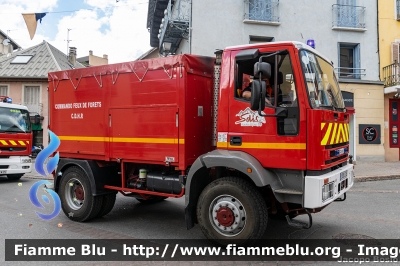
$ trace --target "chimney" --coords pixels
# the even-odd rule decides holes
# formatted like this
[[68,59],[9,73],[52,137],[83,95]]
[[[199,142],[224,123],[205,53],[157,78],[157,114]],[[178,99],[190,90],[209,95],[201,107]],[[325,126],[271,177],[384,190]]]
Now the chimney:
[[77,55],[76,50],[77,48],[74,47],[70,47],[69,51],[68,60],[74,67],[76,64],[76,59]]
[[92,56],[93,55],[93,51],[91,50],[89,50],[89,55]]
[[107,54],[103,54],[103,59],[108,59],[108,55]]

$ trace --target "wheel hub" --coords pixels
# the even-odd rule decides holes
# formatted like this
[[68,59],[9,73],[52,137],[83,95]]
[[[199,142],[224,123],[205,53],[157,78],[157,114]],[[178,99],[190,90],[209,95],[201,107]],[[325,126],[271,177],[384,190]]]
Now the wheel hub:
[[246,213],[242,203],[236,198],[232,196],[228,195],[222,195],[215,198],[211,203],[209,209],[209,215],[211,224],[215,230],[219,233],[224,236],[232,237],[237,235],[244,229],[246,222]]
[[226,227],[229,226],[231,226],[235,220],[233,211],[227,207],[221,207],[217,212],[217,221],[222,225]]
[[75,194],[77,199],[80,200],[84,200],[84,191],[82,187],[83,186],[78,185],[75,190]]
[[85,190],[81,182],[76,178],[71,178],[66,184],[64,188],[65,194],[65,198],[66,202],[71,209],[75,210],[79,210],[82,206],[84,204],[85,194]]

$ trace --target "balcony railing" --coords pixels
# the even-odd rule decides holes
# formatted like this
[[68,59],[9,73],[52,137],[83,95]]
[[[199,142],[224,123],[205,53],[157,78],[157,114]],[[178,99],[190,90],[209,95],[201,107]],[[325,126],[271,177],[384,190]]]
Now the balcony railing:
[[362,6],[340,5],[334,4],[332,7],[332,14],[333,18],[332,25],[334,27],[348,28],[361,29],[366,29],[365,16],[365,12],[366,8]]
[[362,68],[354,68],[340,67],[335,69],[339,78],[357,79],[361,79],[361,76],[365,76],[366,74],[366,69]]
[[278,23],[280,22],[279,9],[279,0],[245,0],[244,9],[245,7],[244,16],[244,20],[248,22],[252,21],[257,22],[261,22]]
[[182,39],[188,38],[189,33],[189,29],[191,9],[191,5],[190,0],[176,0],[172,6],[172,0],[169,1],[169,2],[160,26],[159,43],[159,49],[161,54],[174,54],[178,48],[180,43]]
[[384,87],[390,87],[398,85],[400,85],[400,64],[396,62],[387,66],[383,67],[383,75]]

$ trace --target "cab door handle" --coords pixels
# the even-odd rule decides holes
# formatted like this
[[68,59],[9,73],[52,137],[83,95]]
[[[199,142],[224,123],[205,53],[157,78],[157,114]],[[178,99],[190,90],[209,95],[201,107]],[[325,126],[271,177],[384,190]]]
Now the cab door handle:
[[241,146],[242,144],[242,137],[240,136],[231,136],[230,139],[230,145],[235,146]]

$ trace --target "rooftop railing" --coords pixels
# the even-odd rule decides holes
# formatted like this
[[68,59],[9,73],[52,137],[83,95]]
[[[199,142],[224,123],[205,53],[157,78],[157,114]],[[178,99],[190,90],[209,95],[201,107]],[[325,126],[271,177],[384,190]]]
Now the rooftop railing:
[[245,0],[244,9],[245,7],[244,15],[244,19],[249,21],[272,22],[280,22],[279,11],[279,0]]
[[366,29],[365,16],[365,12],[366,8],[362,6],[341,5],[335,4],[332,7],[332,15],[333,19],[332,24],[333,27],[351,28],[360,29]]

